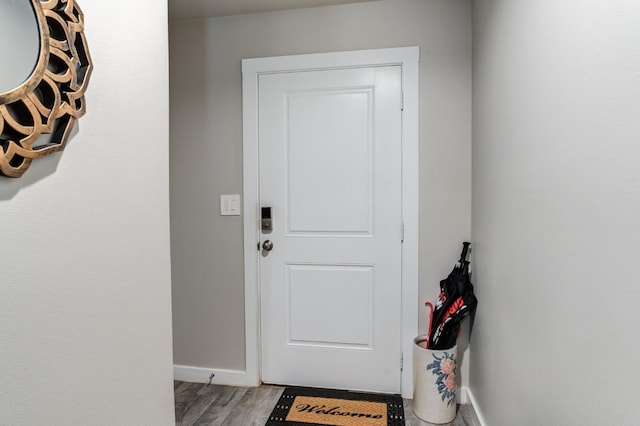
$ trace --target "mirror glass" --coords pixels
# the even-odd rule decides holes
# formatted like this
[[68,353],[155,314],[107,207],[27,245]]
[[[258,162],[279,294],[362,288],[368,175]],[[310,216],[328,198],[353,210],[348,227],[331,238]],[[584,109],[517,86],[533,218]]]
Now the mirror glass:
[[2,59],[0,67],[0,93],[5,93],[15,89],[28,79],[35,67],[39,53],[39,41],[40,37],[36,15],[30,0],[0,0],[0,55]]

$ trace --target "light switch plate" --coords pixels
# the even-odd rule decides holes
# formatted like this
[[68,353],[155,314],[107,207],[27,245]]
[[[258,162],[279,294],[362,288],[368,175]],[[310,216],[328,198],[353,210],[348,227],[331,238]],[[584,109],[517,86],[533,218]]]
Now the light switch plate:
[[240,216],[240,194],[225,194],[220,196],[220,214],[223,216]]

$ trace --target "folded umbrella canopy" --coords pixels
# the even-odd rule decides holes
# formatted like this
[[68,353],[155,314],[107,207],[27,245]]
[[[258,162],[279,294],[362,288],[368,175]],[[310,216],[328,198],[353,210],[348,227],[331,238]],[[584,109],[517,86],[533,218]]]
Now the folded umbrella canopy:
[[470,246],[470,242],[464,242],[460,259],[447,278],[440,282],[440,293],[430,320],[428,344],[426,348],[436,350],[449,349],[455,345],[462,321],[474,311],[477,305],[477,299],[474,295],[467,258]]

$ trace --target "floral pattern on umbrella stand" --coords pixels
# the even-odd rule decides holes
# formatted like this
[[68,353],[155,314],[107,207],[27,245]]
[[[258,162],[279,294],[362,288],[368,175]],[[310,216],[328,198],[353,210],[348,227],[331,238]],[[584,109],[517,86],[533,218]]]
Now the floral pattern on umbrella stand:
[[453,353],[449,353],[445,351],[441,357],[438,357],[434,352],[433,356],[434,360],[431,364],[427,365],[427,370],[432,370],[432,372],[436,377],[436,384],[443,402],[448,399],[447,406],[455,403],[456,383],[456,361]]

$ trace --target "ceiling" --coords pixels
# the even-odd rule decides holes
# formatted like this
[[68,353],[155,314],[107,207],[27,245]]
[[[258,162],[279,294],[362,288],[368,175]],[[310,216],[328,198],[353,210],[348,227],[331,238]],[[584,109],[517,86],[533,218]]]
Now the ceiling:
[[169,0],[169,20],[192,19],[207,18],[257,13],[280,10],[314,7],[342,4],[363,2],[373,0]]

